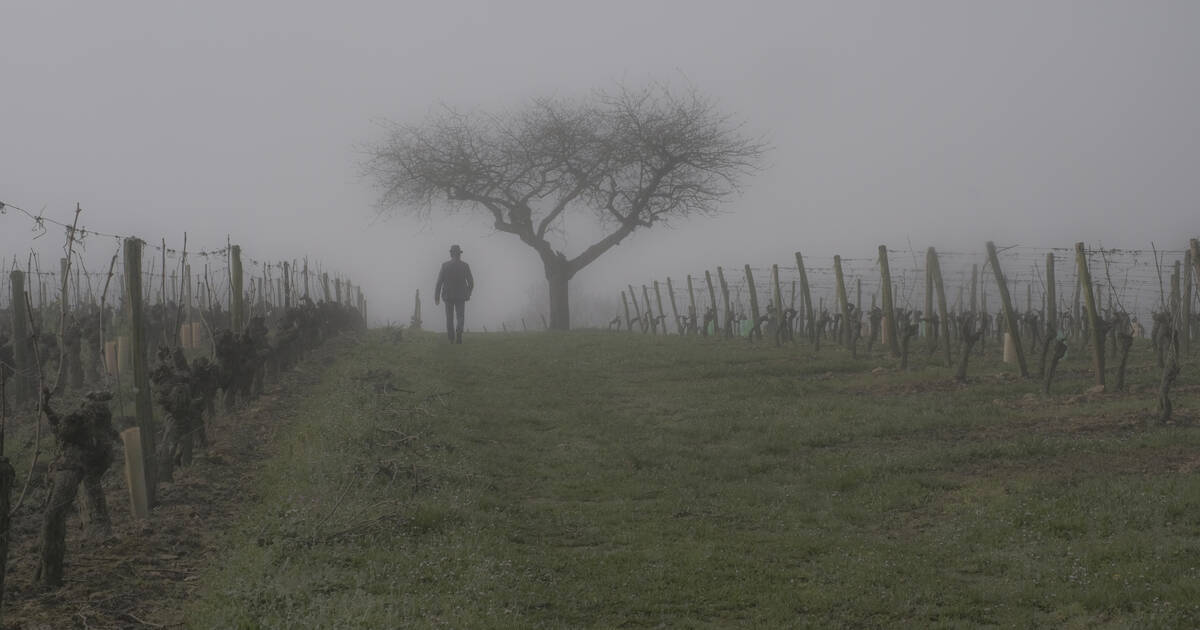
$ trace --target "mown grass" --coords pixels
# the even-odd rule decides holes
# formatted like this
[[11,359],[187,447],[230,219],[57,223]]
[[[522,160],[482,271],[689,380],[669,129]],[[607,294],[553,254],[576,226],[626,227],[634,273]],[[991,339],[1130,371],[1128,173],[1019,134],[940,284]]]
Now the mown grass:
[[[245,520],[200,586],[189,616],[195,627],[363,628],[699,627],[1188,627],[1200,624],[1200,431],[1152,424],[1154,369],[1131,372],[1132,395],[1079,396],[1091,385],[1083,356],[1063,365],[1065,377],[1049,398],[990,358],[974,359],[970,386],[954,385],[949,370],[920,359],[916,371],[898,373],[893,360],[876,355],[852,361],[845,352],[714,340],[599,333],[476,335],[454,347],[433,335],[415,335],[397,344],[378,331],[344,347],[330,365],[310,364],[312,387],[295,398],[261,485],[264,500]],[[1189,363],[1175,398],[1179,415],[1196,414],[1195,363]]]

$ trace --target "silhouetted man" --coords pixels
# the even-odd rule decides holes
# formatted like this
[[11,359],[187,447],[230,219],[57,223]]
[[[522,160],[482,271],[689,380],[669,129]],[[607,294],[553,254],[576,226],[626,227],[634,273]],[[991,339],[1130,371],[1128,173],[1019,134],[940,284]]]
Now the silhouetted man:
[[[465,303],[470,298],[474,285],[469,265],[461,260],[462,249],[457,244],[450,247],[451,259],[443,264],[439,273],[434,293],[435,306],[440,301],[445,301],[446,319],[446,330],[450,342],[461,344],[464,325]],[[457,324],[454,323],[457,314]]]

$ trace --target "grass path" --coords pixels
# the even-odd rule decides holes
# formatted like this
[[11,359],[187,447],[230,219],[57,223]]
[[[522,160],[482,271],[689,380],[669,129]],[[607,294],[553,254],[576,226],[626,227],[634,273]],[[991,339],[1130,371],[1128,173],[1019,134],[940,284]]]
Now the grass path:
[[[1068,377],[1049,399],[982,359],[971,386],[959,387],[942,367],[899,373],[880,356],[854,361],[836,350],[780,349],[737,342],[590,333],[474,336],[463,346],[446,346],[433,334],[397,341],[377,331],[326,368],[325,377],[300,398],[261,480],[261,501],[232,535],[227,556],[203,581],[188,616],[196,627],[570,627],[917,627],[1040,626],[1183,627],[1200,625],[1200,433],[1189,427],[1145,427],[1154,370],[1133,371],[1133,395],[1078,395],[1087,389],[1082,357],[1062,368]],[[1200,405],[1197,389],[1182,380],[1176,406],[1184,415]]]

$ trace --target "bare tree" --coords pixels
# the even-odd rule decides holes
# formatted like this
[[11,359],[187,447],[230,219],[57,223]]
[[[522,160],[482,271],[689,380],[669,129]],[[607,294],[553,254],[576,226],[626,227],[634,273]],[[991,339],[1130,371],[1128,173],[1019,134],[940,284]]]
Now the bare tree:
[[[756,170],[767,147],[763,142],[746,137],[738,124],[718,110],[716,103],[693,90],[677,93],[661,83],[643,88],[594,92],[590,98],[579,100],[547,98],[533,100],[521,110],[498,114],[465,114],[445,108],[418,125],[394,124],[386,141],[369,148],[364,170],[380,189],[379,210],[383,215],[403,211],[427,218],[433,211],[485,211],[498,231],[511,233],[537,252],[543,264],[550,295],[550,328],[562,330],[570,328],[568,282],[580,271],[638,229],[696,215],[714,215],[722,202],[739,191],[741,178]],[[551,240],[566,214],[589,216],[603,228],[603,236],[572,257],[554,247]]]

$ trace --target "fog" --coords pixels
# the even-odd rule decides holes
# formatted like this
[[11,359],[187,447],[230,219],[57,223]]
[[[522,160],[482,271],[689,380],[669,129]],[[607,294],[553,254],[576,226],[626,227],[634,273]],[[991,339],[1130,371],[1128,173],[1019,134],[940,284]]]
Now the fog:
[[[415,290],[423,291],[426,327],[442,327],[429,295],[450,244],[462,245],[478,286],[467,312],[468,327],[496,329],[528,316],[545,284],[537,254],[510,234],[494,233],[487,214],[376,217],[376,190],[362,175],[363,147],[384,138],[383,121],[418,122],[439,105],[482,111],[513,109],[540,95],[581,96],[596,88],[661,80],[709,94],[750,133],[771,143],[765,166],[718,215],[638,232],[576,276],[571,288],[576,326],[616,315],[619,291],[627,284],[740,265],[792,264],[794,250],[812,259],[873,256],[877,245],[980,250],[983,243],[1067,248],[1077,241],[1116,247],[1182,246],[1200,231],[1200,121],[1200,2],[1007,1],[1003,2],[456,2],[452,3],[138,2],[81,3],[5,0],[0,18],[0,200],[67,223],[77,202],[84,208],[81,224],[103,232],[167,240],[170,247],[221,248],[229,237],[257,261],[309,258],[363,286],[373,323],[408,323]],[[51,261],[62,255],[60,230],[35,239],[30,222],[11,210],[0,216],[0,255],[24,261],[32,248]],[[582,215],[568,216],[562,250],[573,256],[598,234]],[[86,241],[88,259],[105,265],[116,243],[97,237]]]

